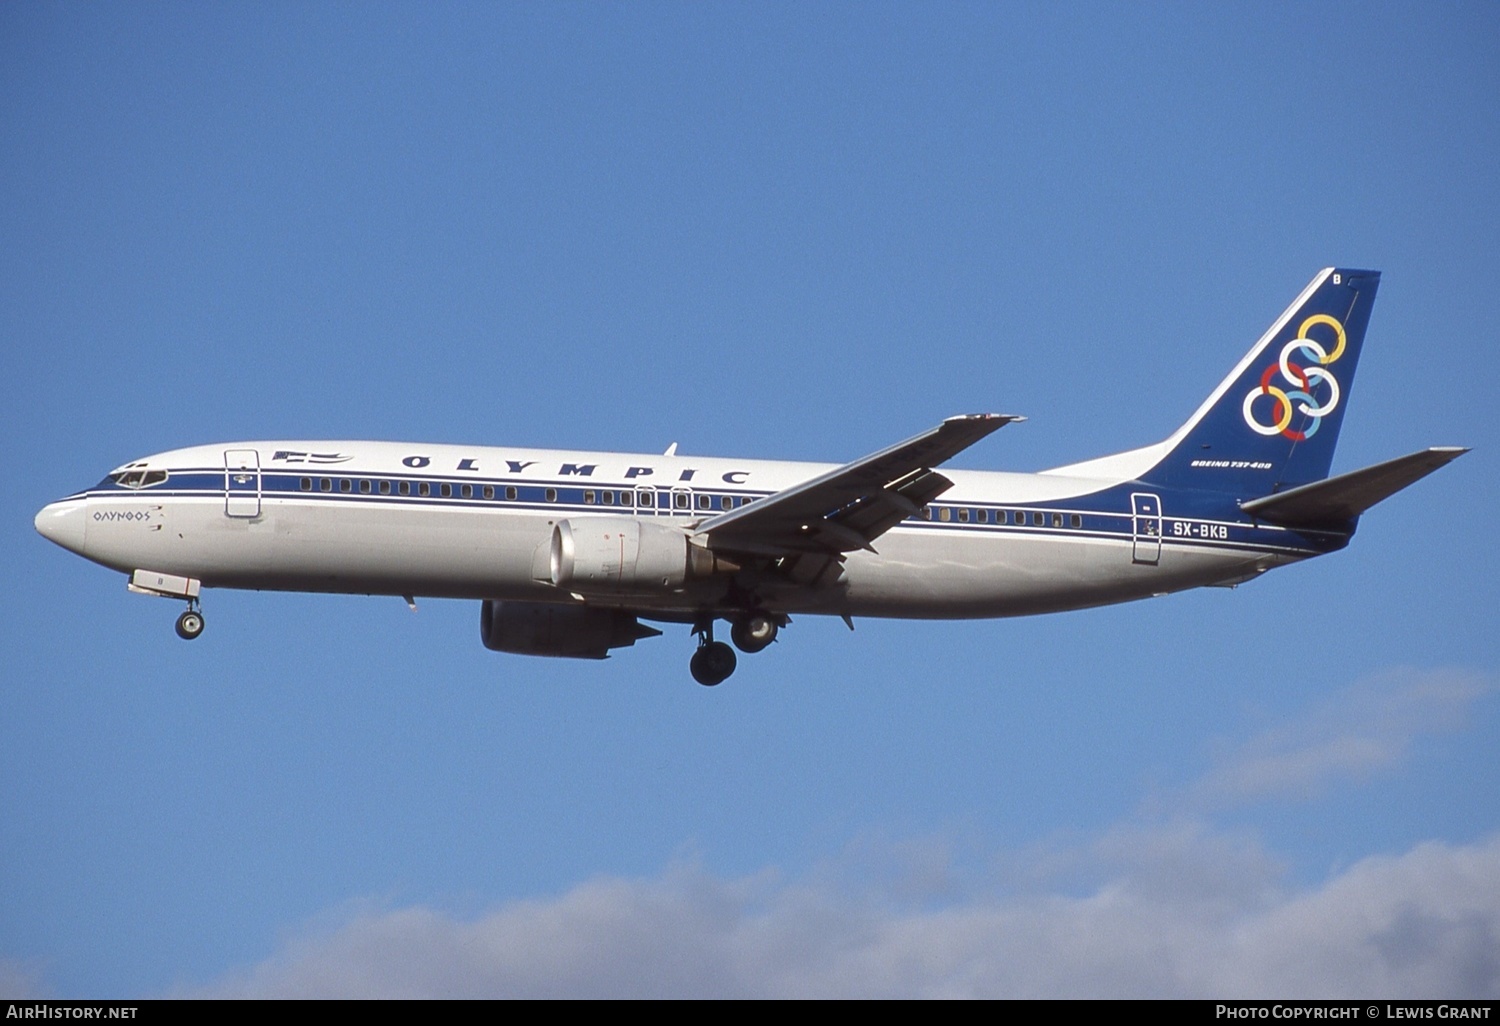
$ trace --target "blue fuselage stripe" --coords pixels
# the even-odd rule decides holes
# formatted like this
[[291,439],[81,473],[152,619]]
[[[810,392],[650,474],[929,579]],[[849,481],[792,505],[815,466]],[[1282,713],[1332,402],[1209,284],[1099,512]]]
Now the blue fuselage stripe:
[[[223,468],[175,470],[163,484],[140,489],[121,487],[108,478],[75,497],[96,499],[175,498],[224,501],[226,494],[266,502],[328,503],[430,509],[483,510],[540,513],[645,515],[708,518],[738,506],[773,493],[730,487],[699,488],[589,481],[587,487],[574,480],[458,477],[384,473],[355,475],[340,467],[341,473],[258,473],[259,481],[225,489],[230,480]],[[1099,505],[1083,505],[1077,497],[1053,503],[1012,504],[989,501],[936,500],[921,515],[905,520],[894,529],[974,536],[1035,537],[1155,544],[1213,550],[1249,551],[1310,556],[1343,547],[1350,537],[1344,532],[1302,532],[1224,517],[1226,496],[1155,489],[1161,498],[1157,509],[1182,511],[1141,516],[1132,511],[1131,496],[1142,487],[1125,485],[1086,496]],[[632,501],[643,492],[657,505],[641,506]],[[674,495],[687,497],[688,507],[674,506]],[[708,510],[696,505],[705,494],[711,499]],[[483,498],[484,487],[493,488],[493,498]],[[471,497],[461,495],[464,485],[471,489]],[[397,494],[403,483],[411,494]],[[633,500],[620,505],[623,495]]]

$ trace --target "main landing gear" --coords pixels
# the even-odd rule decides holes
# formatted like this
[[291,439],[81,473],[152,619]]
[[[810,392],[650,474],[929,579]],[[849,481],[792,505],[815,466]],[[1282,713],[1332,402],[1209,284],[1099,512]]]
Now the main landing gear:
[[176,619],[175,630],[179,637],[185,640],[192,640],[198,637],[204,630],[205,622],[202,613],[198,610],[196,602],[190,602],[189,608]]
[[705,686],[715,686],[730,676],[736,668],[737,658],[732,648],[724,642],[707,640],[702,641],[690,661],[690,671],[697,682]]
[[[697,682],[705,686],[715,686],[731,676],[738,661],[734,651],[727,643],[713,640],[713,618],[708,618],[695,625],[694,631],[699,637],[699,645],[690,662],[690,671]],[[759,652],[776,640],[780,625],[776,619],[766,613],[750,613],[735,619],[731,624],[731,639],[736,647],[748,654]]]
[[733,621],[731,628],[731,639],[736,647],[748,654],[760,652],[775,641],[780,627],[774,619],[764,613],[754,613]]

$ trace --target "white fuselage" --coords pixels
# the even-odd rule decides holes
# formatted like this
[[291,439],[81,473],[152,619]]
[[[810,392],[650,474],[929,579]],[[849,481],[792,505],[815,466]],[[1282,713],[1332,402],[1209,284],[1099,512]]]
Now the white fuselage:
[[[42,534],[98,563],[128,573],[142,568],[194,579],[209,587],[489,599],[616,606],[671,619],[717,608],[724,602],[722,583],[691,583],[677,590],[585,596],[557,588],[548,577],[548,546],[558,521],[608,514],[644,518],[685,531],[728,509],[769,496],[832,469],[834,465],[693,457],[350,441],[278,442],[232,443],[175,450],[129,464],[113,473],[140,473],[145,486],[122,486],[112,479],[46,507],[36,520]],[[1172,496],[1150,495],[1156,506],[1138,506],[1127,481],[1066,475],[946,471],[954,486],[925,510],[882,535],[870,551],[849,552],[841,576],[817,586],[768,585],[761,602],[779,612],[927,618],[1011,616],[1093,606],[1208,584],[1236,582],[1311,554],[1277,529],[1225,511],[1174,515]]]

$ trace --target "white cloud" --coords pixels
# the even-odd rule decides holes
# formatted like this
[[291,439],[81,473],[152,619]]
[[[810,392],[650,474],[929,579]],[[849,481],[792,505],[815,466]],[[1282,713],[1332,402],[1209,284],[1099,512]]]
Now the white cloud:
[[45,985],[39,965],[35,962],[4,958],[0,958],[0,995],[12,1000],[45,999],[53,996],[51,989]]
[[675,867],[656,880],[598,879],[553,899],[512,904],[473,919],[421,907],[357,914],[332,931],[291,942],[275,957],[203,992],[231,996],[576,996],[800,996],[1201,996],[1494,997],[1500,994],[1500,835],[1466,847],[1427,843],[1399,856],[1368,858],[1315,889],[1284,894],[1274,861],[1252,847],[1189,825],[1164,829],[1122,831],[1095,845],[1087,859],[1110,872],[1083,895],[1041,894],[970,897],[936,909],[901,908],[825,879],[817,885],[782,882],[771,876],[725,881],[694,867]]
[[1330,696],[1298,720],[1266,730],[1220,755],[1211,771],[1192,789],[1195,797],[1212,803],[1253,801],[1273,797],[1298,798],[1314,796],[1329,786],[1344,781],[1362,781],[1400,762],[1417,736],[1458,729],[1475,701],[1496,689],[1493,683],[1477,675],[1454,670],[1421,671],[1406,669],[1380,674]]
[[[1470,844],[1423,843],[1402,854],[1367,857],[1314,887],[1292,888],[1287,868],[1250,833],[1228,833],[1192,819],[1161,824],[1125,823],[1072,847],[990,854],[1005,870],[1004,888],[956,873],[946,844],[860,839],[844,856],[793,882],[769,873],[726,880],[688,863],[647,879],[596,878],[553,898],[511,903],[475,917],[432,908],[355,909],[287,944],[272,957],[201,991],[222,996],[918,997],[1500,997],[1500,833]],[[1277,797],[1299,797],[1395,766],[1420,735],[1459,727],[1493,683],[1463,673],[1402,671],[1379,677],[1333,696],[1295,722],[1276,726],[1224,751],[1207,776],[1173,798],[1172,806],[1208,809]]]

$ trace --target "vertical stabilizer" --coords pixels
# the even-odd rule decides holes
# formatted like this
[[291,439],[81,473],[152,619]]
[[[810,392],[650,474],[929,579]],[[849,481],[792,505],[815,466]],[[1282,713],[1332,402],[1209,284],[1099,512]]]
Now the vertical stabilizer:
[[1182,428],[1163,445],[1169,450],[1141,479],[1160,485],[1232,492],[1244,496],[1261,496],[1327,478],[1380,277],[1376,271],[1331,268],[1321,271]]

